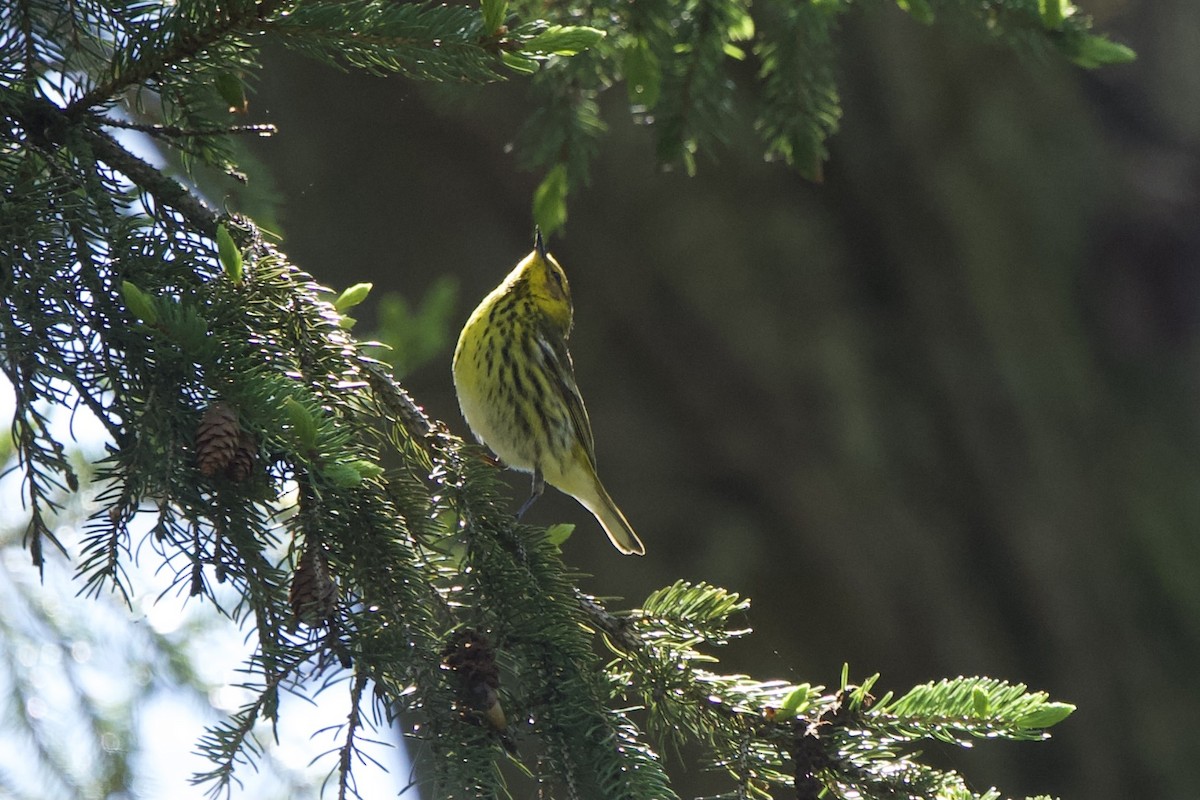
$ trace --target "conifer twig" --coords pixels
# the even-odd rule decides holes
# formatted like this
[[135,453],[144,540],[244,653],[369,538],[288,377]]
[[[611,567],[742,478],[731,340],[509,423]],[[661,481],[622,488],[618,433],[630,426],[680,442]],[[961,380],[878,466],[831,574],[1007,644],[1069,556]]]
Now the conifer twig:
[[140,132],[157,137],[217,137],[240,134],[245,135],[272,136],[278,132],[277,126],[270,124],[253,124],[226,126],[216,126],[200,129],[187,129],[176,125],[139,123],[105,117],[100,120],[104,126],[121,128]]
[[231,14],[219,22],[206,28],[182,27],[178,29],[170,46],[160,50],[147,49],[127,70],[118,70],[108,80],[100,82],[68,104],[67,112],[74,113],[110,102],[125,89],[144,84],[166,68],[185,62],[230,34],[246,27],[248,22],[265,20],[283,4],[285,0],[261,0],[242,14]]
[[123,147],[107,134],[101,131],[88,128],[84,135],[97,158],[124,175],[140,189],[151,195],[162,205],[175,209],[198,231],[209,238],[215,236],[220,216],[199,197],[178,181],[166,175]]
[[407,430],[414,441],[423,444],[426,438],[435,432],[437,428],[424,411],[400,385],[395,379],[387,365],[374,361],[366,361],[362,366],[372,390],[383,406],[395,416]]

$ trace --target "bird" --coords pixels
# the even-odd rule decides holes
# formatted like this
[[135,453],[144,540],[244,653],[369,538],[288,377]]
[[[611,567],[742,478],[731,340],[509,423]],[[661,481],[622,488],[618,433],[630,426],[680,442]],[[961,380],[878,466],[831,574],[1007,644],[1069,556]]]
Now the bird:
[[543,492],[546,482],[575,499],[594,515],[616,549],[624,554],[644,555],[645,547],[602,484],[596,472],[595,444],[590,421],[577,384],[567,341],[573,325],[573,307],[566,275],[558,261],[547,250],[541,232],[536,230],[534,248],[474,310],[461,331],[453,357],[453,378],[461,411],[475,437],[510,468],[532,474],[532,493],[516,513],[519,520]]

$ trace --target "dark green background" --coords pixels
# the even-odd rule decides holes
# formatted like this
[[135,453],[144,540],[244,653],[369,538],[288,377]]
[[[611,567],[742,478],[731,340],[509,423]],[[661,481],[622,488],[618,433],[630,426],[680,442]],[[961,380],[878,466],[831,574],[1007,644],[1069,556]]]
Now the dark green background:
[[[1046,745],[983,743],[977,752],[938,755],[983,789],[996,783],[1010,796],[1046,792],[1073,798],[1196,798],[1190,770],[1200,756],[1196,670],[1200,648],[1200,469],[1196,403],[1200,214],[1200,3],[1092,1],[1100,28],[1139,51],[1138,62],[1089,74],[1060,63],[1031,61],[950,30],[924,28],[894,9],[873,5],[843,18],[839,72],[845,112],[821,186],[761,160],[749,125],[701,163],[697,178],[656,170],[651,132],[630,124],[621,86],[603,101],[611,128],[588,189],[571,195],[569,228],[551,245],[568,272],[576,301],[575,366],[593,418],[602,477],[649,547],[646,559],[620,558],[573,500],[550,495],[531,512],[534,523],[577,522],[565,558],[591,574],[587,589],[636,601],[675,578],[710,581],[753,597],[753,636],[725,654],[724,668],[765,677],[834,684],[845,660],[857,679],[881,671],[880,691],[964,673],[1020,680],[1080,707]],[[252,100],[251,119],[279,124],[279,136],[254,145],[277,182],[283,247],[297,263],[337,289],[362,280],[417,301],[442,274],[461,284],[449,342],[472,307],[530,247],[530,195],[537,181],[504,149],[531,110],[522,81],[477,89],[432,90],[394,79],[352,76],[275,53]],[[405,382],[428,411],[466,435],[452,392],[449,345]],[[703,771],[675,764],[681,797],[718,791]],[[514,476],[514,506],[528,488]],[[375,324],[367,305],[359,330]]]

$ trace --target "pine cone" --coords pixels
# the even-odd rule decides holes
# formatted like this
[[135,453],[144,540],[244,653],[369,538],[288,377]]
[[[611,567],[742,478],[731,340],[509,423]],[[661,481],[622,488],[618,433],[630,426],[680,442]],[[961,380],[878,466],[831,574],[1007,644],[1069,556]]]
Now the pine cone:
[[450,640],[442,651],[443,667],[456,675],[460,682],[461,696],[469,708],[497,731],[504,732],[507,726],[506,718],[497,693],[500,683],[494,648],[486,637],[476,631],[465,629],[457,632]]
[[225,469],[226,476],[237,483],[247,480],[253,472],[257,457],[257,443],[253,434],[243,430],[239,435],[236,445],[230,460]]
[[213,477],[222,472],[230,463],[238,446],[241,432],[236,411],[228,403],[216,402],[205,411],[196,431],[195,444],[197,466],[203,476]]
[[499,687],[499,672],[495,662],[495,652],[487,637],[471,629],[463,629],[456,632],[442,650],[443,667],[457,675],[464,684],[484,683],[495,687]]
[[313,541],[306,545],[296,569],[289,592],[289,602],[296,620],[314,628],[327,627],[335,613],[338,593],[336,584],[329,571],[328,561],[319,543]]

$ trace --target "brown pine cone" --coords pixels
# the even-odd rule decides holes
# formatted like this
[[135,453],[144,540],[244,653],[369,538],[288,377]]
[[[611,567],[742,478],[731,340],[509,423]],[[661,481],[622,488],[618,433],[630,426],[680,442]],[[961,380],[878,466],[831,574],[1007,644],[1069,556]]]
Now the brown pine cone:
[[336,584],[330,573],[327,557],[318,542],[312,541],[307,543],[298,563],[289,592],[289,602],[296,620],[314,628],[327,627],[335,612],[338,593]]
[[195,439],[196,462],[199,470],[205,477],[214,477],[225,469],[233,458],[239,442],[241,432],[236,411],[226,402],[216,402],[205,411],[197,428]]
[[463,700],[476,716],[484,720],[494,729],[501,732],[505,731],[507,723],[497,690],[500,683],[495,651],[487,637],[469,628],[455,632],[442,651],[443,668],[455,674],[459,681]]
[[239,434],[236,446],[230,460],[225,468],[225,475],[234,481],[239,482],[247,480],[253,472],[257,457],[257,444],[254,435],[244,430]]

